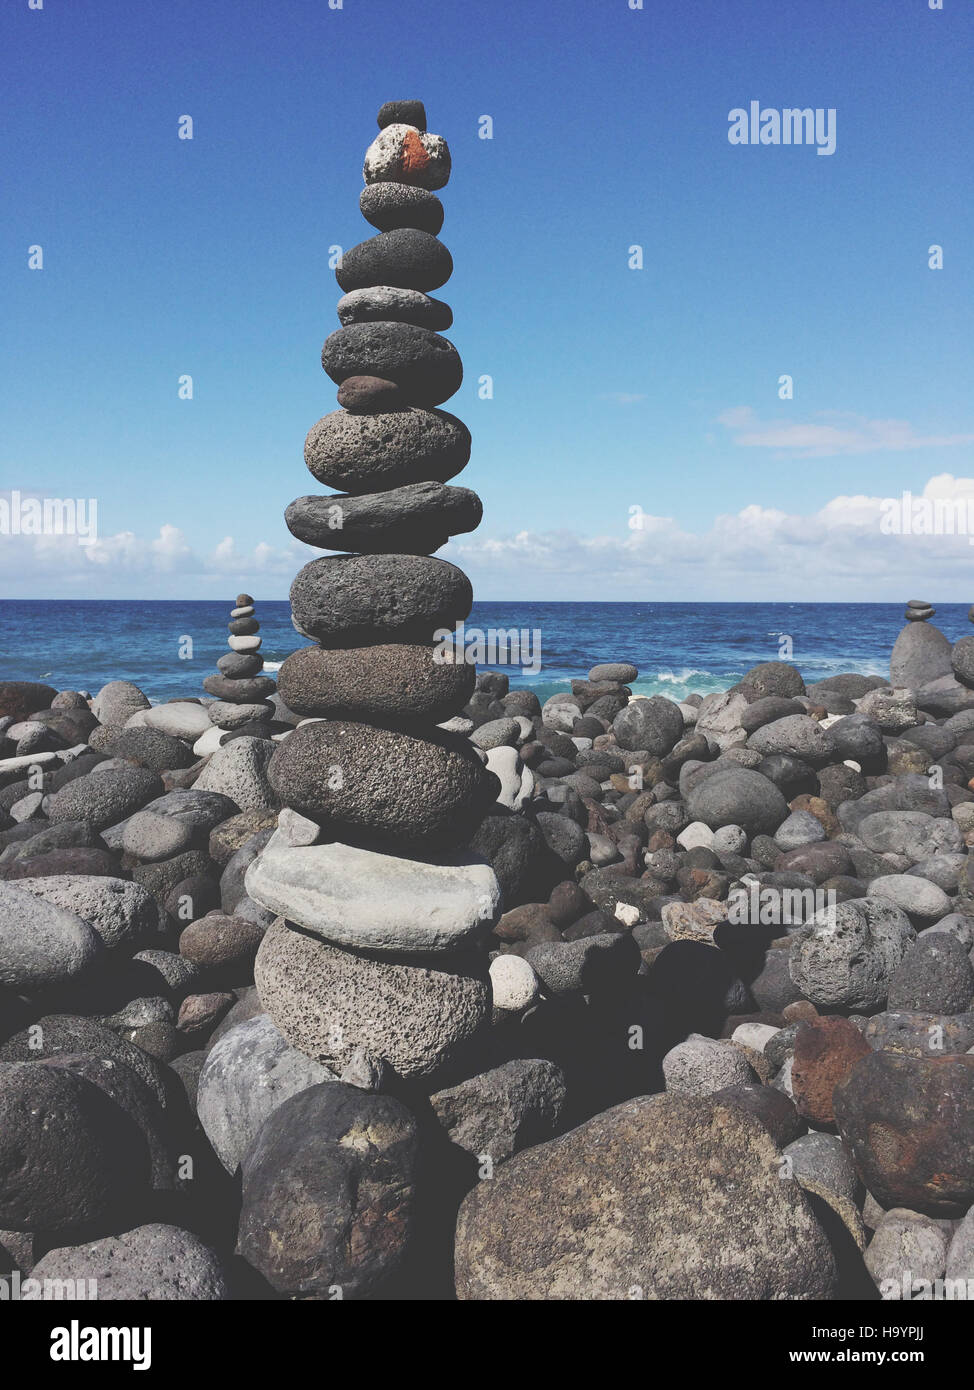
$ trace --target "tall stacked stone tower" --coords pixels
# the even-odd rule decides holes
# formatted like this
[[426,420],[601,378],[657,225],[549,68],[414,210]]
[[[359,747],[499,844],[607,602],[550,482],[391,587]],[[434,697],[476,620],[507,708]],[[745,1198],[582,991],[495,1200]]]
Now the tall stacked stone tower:
[[433,554],[451,535],[476,528],[483,510],[476,493],[447,484],[470,459],[470,433],[458,418],[438,408],[462,383],[458,351],[439,331],[452,325],[451,308],[428,295],[452,274],[452,257],[436,236],[444,217],[436,191],[450,178],[450,155],[443,137],[427,133],[422,102],[389,102],[379,113],[380,134],[366,153],[360,208],[379,233],[346,252],[338,272],[340,328],[325,341],[321,364],[338,387],[340,409],[319,420],[305,440],[305,461],[316,481],[341,491],[301,497],[287,508],[286,523],[297,538],[328,553],[301,569],[290,590],[295,629],[316,643],[293,654],[281,666],[277,688],[289,709],[309,718],[280,744],[268,772],[284,806],[277,831],[246,877],[248,894],[278,915],[260,950],[255,976],[264,1006],[290,1043],[331,1066],[369,1073],[371,1063],[387,1062],[403,1077],[437,1072],[487,1020],[490,1008],[485,955],[478,945],[500,912],[500,890],[491,867],[462,848],[500,787],[470,742],[437,727],[463,708],[475,686],[472,665],[442,661],[434,633],[467,617],[473,596],[465,573]]

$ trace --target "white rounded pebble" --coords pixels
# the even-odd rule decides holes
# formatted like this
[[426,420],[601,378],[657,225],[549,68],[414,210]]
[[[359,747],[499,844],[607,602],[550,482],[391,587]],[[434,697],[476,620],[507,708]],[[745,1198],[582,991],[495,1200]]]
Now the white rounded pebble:
[[714,831],[702,821],[694,821],[687,825],[677,836],[677,843],[683,848],[687,850],[699,847],[712,849],[714,837]]
[[489,971],[494,1007],[507,1012],[521,1011],[534,1002],[539,992],[538,980],[533,968],[526,959],[513,955],[499,955],[490,964]]
[[730,1040],[763,1054],[767,1042],[781,1029],[758,1023],[750,1022],[739,1025],[733,1032]]

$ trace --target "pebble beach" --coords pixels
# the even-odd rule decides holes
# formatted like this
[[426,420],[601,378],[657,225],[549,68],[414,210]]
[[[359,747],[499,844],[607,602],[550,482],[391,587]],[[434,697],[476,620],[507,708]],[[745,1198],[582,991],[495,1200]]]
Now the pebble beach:
[[468,575],[434,553],[481,522],[478,494],[454,481],[471,458],[468,426],[444,408],[463,378],[448,305],[432,297],[453,270],[439,234],[452,158],[417,100],[384,105],[365,158],[360,210],[376,234],[345,252],[337,271],[339,324],[321,351],[340,406],[310,427],[303,457],[317,490],[287,507],[289,532],[317,552],[290,586],[291,623],[306,645],[265,665],[259,595],[228,595],[221,653],[199,685],[158,701],[128,678],[70,690],[39,680],[0,679],[0,1277],[33,1300],[54,1280],[103,1300],[824,1301],[911,1298],[945,1280],[974,1281],[974,635],[946,637],[931,602],[909,599],[883,671],[847,669],[808,682],[793,661],[758,661],[725,688],[646,695],[626,647],[609,649],[554,694],[467,658],[440,638],[471,615]]

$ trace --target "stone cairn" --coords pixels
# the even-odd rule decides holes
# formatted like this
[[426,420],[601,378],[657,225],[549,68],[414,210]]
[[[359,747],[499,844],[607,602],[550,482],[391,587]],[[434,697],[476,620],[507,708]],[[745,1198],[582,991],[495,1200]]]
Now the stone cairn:
[[269,697],[276,692],[275,681],[262,673],[264,664],[260,651],[262,639],[259,635],[260,624],[256,619],[254,601],[250,595],[244,593],[237,596],[235,606],[230,613],[228,646],[232,650],[217,661],[219,673],[204,678],[203,688],[217,699],[207,707],[211,724],[216,730],[236,732],[242,730],[266,736],[266,726],[275,715],[275,707]]
[[267,771],[284,808],[275,834],[246,875],[247,892],[276,916],[259,951],[255,976],[263,1005],[290,1043],[360,1085],[375,1086],[390,1066],[400,1077],[427,1077],[464,1055],[471,1040],[489,1022],[491,1006],[484,939],[500,912],[500,888],[491,866],[464,848],[500,787],[469,740],[441,727],[468,702],[475,686],[474,666],[443,659],[442,633],[469,615],[473,595],[467,575],[431,552],[481,521],[481,499],[467,489],[446,485],[469,461],[470,434],[459,418],[437,408],[459,388],[463,372],[456,348],[437,332],[453,323],[449,306],[428,296],[452,274],[452,257],[437,237],[444,211],[434,192],[448,182],[451,158],[444,138],[427,133],[422,102],[388,102],[378,115],[380,134],[366,152],[360,209],[379,233],[346,252],[338,270],[340,327],[323,345],[322,366],[338,387],[340,409],[321,418],[306,437],[305,462],[316,481],[342,491],[299,498],[285,512],[291,534],[316,548],[343,553],[315,558],[297,574],[291,589],[292,622],[313,644],[283,662],[277,687],[288,709],[307,719],[279,743]]
[[953,677],[951,642],[943,633],[929,622],[937,610],[927,601],[912,599],[907,603],[905,615],[907,626],[901,630],[892,649],[890,661],[890,679],[892,688],[919,690],[935,681]]

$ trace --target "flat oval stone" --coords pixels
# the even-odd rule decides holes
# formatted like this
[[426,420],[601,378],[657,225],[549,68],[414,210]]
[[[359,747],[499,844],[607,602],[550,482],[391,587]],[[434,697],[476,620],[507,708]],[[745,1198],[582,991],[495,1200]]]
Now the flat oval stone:
[[409,124],[395,123],[383,129],[367,150],[363,167],[363,176],[366,183],[396,182],[432,190],[443,188],[449,180],[451,168],[451,157],[446,140],[441,136],[419,131]]
[[248,679],[231,679],[218,675],[212,675],[205,678],[203,682],[204,689],[219,700],[235,704],[252,704],[265,700],[276,691],[275,682],[268,676],[259,676]]
[[340,299],[337,306],[338,317],[342,325],[371,321],[404,322],[441,332],[449,328],[454,320],[450,306],[413,288],[404,288],[386,284],[377,284],[351,290]]
[[305,441],[304,458],[310,473],[322,483],[355,495],[426,480],[445,482],[460,473],[470,459],[471,437],[468,429],[457,417],[445,411],[411,408],[401,411],[371,415],[352,415],[341,409],[325,416],[312,427]]
[[287,707],[299,715],[359,719],[403,726],[418,723],[440,724],[464,706],[473,694],[477,668],[469,662],[448,663],[435,660],[437,649],[434,645],[406,644],[386,644],[365,647],[327,649],[315,646],[298,649],[283,662],[278,675],[278,690]]
[[305,496],[291,503],[284,514],[288,528],[298,540],[324,549],[376,553],[428,554],[442,546],[450,536],[475,530],[482,517],[482,502],[472,490],[427,481],[377,493],[361,495]]
[[355,376],[346,378],[338,389],[337,398],[339,405],[345,410],[358,414],[375,414],[399,410],[408,406],[398,385],[382,378],[371,376]]
[[359,199],[360,209],[366,220],[383,232],[405,227],[412,227],[435,235],[441,230],[444,219],[443,205],[435,194],[425,189],[397,182],[383,182],[364,186]]
[[254,721],[270,720],[274,716],[275,710],[274,705],[269,701],[250,703],[233,703],[217,699],[208,708],[208,713],[211,724],[223,730],[238,729]]
[[346,555],[318,558],[301,568],[290,589],[293,625],[305,636],[332,646],[408,640],[431,641],[435,629],[451,628],[470,613],[473,592],[467,575],[447,561],[422,556],[384,555]]
[[460,388],[463,374],[460,357],[452,343],[430,330],[409,324],[390,322],[349,324],[330,335],[322,348],[322,367],[338,386],[349,376],[370,375],[381,377],[397,384],[411,403],[426,406],[440,405]]
[[268,767],[269,780],[283,803],[345,838],[368,839],[427,850],[451,848],[467,840],[499,789],[499,781],[487,770],[467,741],[434,729],[421,735],[348,721],[317,720],[298,726],[275,750]]
[[245,617],[243,618],[233,619],[228,625],[228,630],[231,634],[239,636],[253,635],[260,630],[260,624],[254,617]]
[[345,293],[369,287],[391,286],[425,293],[441,287],[452,276],[453,260],[448,248],[433,235],[413,228],[401,228],[374,236],[344,252],[335,273],[338,284]]
[[229,679],[235,680],[259,674],[263,668],[263,658],[258,654],[251,654],[239,652],[231,652],[218,659],[217,664],[220,671]]
[[228,639],[228,645],[234,652],[243,653],[256,653],[262,644],[262,637],[253,635],[239,636],[231,635]]
[[387,102],[380,107],[377,117],[377,124],[381,130],[393,124],[405,124],[425,132],[427,119],[423,101],[414,100],[399,100]]
[[253,604],[249,604],[236,607],[232,609],[230,615],[231,619],[249,616],[253,615],[255,609]]
[[246,872],[247,894],[260,905],[330,943],[387,955],[442,952],[470,947],[484,936],[500,915],[500,889],[493,870],[487,861],[467,851],[437,856],[401,856],[337,842],[291,848],[276,834]]

